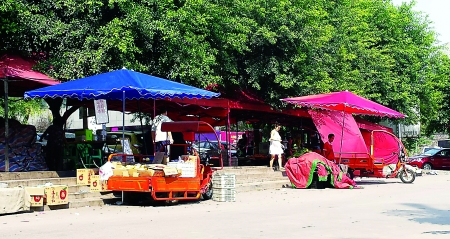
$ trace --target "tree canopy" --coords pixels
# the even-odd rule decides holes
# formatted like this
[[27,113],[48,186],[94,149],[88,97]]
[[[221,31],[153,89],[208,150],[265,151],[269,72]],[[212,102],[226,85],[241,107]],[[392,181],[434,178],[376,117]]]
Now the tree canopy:
[[228,87],[235,86],[255,91],[259,96],[275,106],[281,106],[280,98],[344,90],[348,90],[402,112],[408,115],[407,123],[421,122],[429,132],[449,130],[450,103],[449,60],[436,41],[436,34],[425,16],[412,10],[412,3],[396,7],[388,0],[139,0],[4,0],[0,6],[1,36],[0,51],[40,52],[46,55],[38,69],[62,80],[69,80],[124,67],[200,87],[215,83]]

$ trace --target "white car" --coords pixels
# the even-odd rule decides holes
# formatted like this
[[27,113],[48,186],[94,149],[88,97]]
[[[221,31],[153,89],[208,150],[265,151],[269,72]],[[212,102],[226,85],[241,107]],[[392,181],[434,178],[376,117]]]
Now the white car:
[[426,146],[422,148],[422,153],[421,151],[422,156],[426,151],[433,149],[441,149],[441,147],[434,147],[430,146]]

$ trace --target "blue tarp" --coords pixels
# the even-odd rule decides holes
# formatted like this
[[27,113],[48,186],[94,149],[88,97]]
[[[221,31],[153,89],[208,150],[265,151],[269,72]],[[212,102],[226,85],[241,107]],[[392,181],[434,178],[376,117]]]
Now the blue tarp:
[[90,99],[123,100],[123,91],[125,91],[125,99],[155,99],[168,97],[173,98],[177,97],[182,98],[207,98],[218,97],[220,94],[164,79],[125,69],[121,69],[84,78],[25,92],[24,98],[72,98],[81,100]]

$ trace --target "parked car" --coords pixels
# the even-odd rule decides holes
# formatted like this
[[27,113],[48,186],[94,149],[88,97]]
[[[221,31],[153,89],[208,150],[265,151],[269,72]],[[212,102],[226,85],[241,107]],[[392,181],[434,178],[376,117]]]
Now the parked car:
[[423,154],[427,151],[433,149],[443,149],[440,147],[434,147],[430,146],[426,146],[422,148],[422,150],[421,154]]
[[[134,155],[135,154],[140,154],[143,152],[144,142],[144,137],[142,132],[127,131],[123,134],[125,134],[125,138],[130,142],[130,147]],[[122,131],[117,131],[115,132],[107,132],[106,140],[107,142],[107,148],[104,149],[105,152],[110,153],[118,152],[122,152],[121,137],[122,139]]]
[[409,157],[408,160],[408,164],[421,168],[428,170],[435,169],[450,169],[450,148],[435,148],[426,151],[422,154],[417,156]]
[[[209,155],[212,158],[218,158],[219,154],[218,141],[200,141],[199,143],[195,143],[193,146],[195,149],[201,153],[205,153]],[[225,156],[224,153],[225,155],[228,149],[229,151],[227,152],[231,153],[232,158],[233,157],[237,156],[237,150],[234,145],[229,145],[225,142],[221,142],[222,147],[221,151],[223,156]]]

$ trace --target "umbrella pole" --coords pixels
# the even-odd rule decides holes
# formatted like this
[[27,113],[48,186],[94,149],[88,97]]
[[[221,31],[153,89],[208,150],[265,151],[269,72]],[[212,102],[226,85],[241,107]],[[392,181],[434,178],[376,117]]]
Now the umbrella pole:
[[125,155],[125,127],[124,129],[125,125],[125,91],[123,91],[123,95],[122,99],[123,105],[122,104],[123,108],[123,117],[122,134],[123,138],[122,136],[122,150]]
[[346,104],[344,104],[343,117],[343,121],[341,133],[340,147],[339,156],[339,164],[341,164],[342,153],[343,139],[345,124],[345,119],[346,115],[345,114],[345,110]]
[[8,77],[6,76],[4,80],[4,97],[5,103],[4,101],[5,107],[4,113],[5,115],[5,172],[9,172],[9,148],[8,141],[9,131],[8,112]]
[[[153,99],[153,113],[152,128],[153,126],[153,121],[156,117],[156,99]],[[153,142],[153,151],[156,156],[156,142],[154,138],[152,138]]]
[[156,116],[156,102],[155,104],[156,100],[155,98],[153,101],[153,118],[157,117]]
[[[230,109],[228,104],[227,123],[225,138],[226,136],[226,142],[228,146],[227,152],[228,150],[227,156],[227,160],[230,161],[229,159],[231,158],[231,150],[228,149],[231,149],[231,145],[230,138],[231,134],[230,117]],[[221,166],[223,169],[223,161],[222,159]],[[236,156],[239,157],[239,155]]]
[[143,134],[141,135],[143,135],[144,145],[145,154],[148,154],[147,141],[148,140],[146,136],[146,132],[144,132],[144,130],[142,120],[142,115],[140,99],[138,99],[138,107],[140,122],[141,130]]

